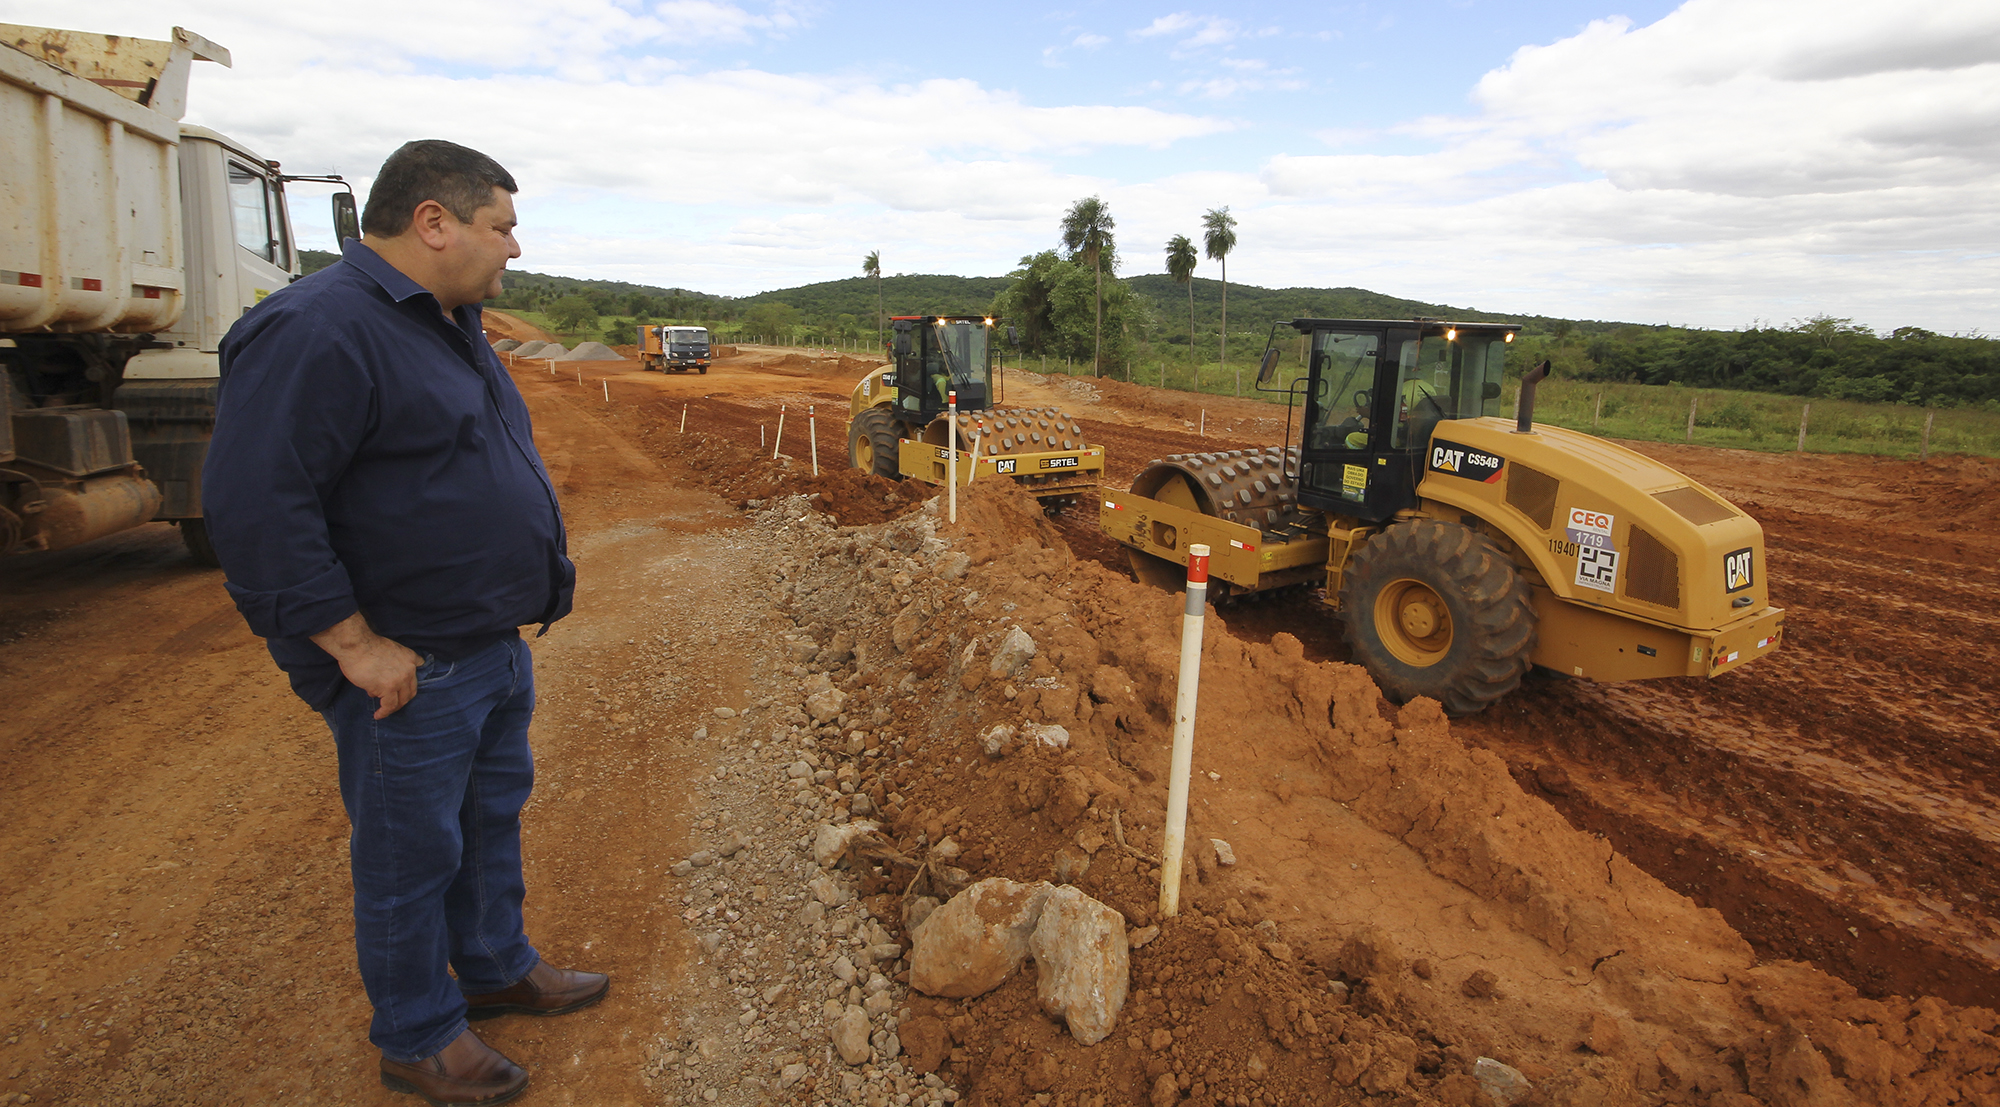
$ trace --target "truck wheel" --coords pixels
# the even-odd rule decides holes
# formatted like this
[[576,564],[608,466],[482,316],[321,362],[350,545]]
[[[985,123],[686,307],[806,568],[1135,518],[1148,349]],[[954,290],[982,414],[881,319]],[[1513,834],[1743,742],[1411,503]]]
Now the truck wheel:
[[699,373],[705,376],[708,371],[708,367],[705,365],[699,367]]
[[1473,714],[1515,689],[1528,668],[1536,639],[1536,614],[1527,583],[1510,559],[1486,538],[1459,524],[1423,519],[1398,523],[1373,536],[1350,557],[1340,590],[1346,641],[1387,697],[1400,704],[1422,695],[1434,698],[1454,717]]
[[211,568],[219,568],[219,562],[206,531],[205,520],[197,518],[179,520],[178,524],[183,542],[195,561],[200,565]]
[[856,415],[850,423],[850,457],[854,467],[878,476],[900,480],[897,426],[885,407],[872,407]]

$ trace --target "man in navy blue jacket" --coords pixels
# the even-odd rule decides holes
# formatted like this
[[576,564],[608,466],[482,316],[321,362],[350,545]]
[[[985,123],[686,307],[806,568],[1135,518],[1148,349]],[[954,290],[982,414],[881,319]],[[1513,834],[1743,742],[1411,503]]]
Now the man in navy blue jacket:
[[482,335],[480,302],[499,293],[506,262],[516,256],[513,177],[487,156],[446,141],[409,142],[384,162],[363,214],[363,239],[345,241],[342,260],[273,294],[235,323],[222,346],[217,424],[203,473],[206,522],[233,600],[301,697],[327,720],[337,747],[341,793],[350,821],[357,954],[385,1085],[439,1103],[499,1103],[523,1091],[528,1075],[469,1031],[467,1020],[509,1013],[562,1014],[602,998],[608,978],[545,965],[523,932],[520,815],[534,778],[527,733],[535,702],[531,659],[518,627],[549,624],[569,613],[574,581],[558,499],[533,443],[525,403]]

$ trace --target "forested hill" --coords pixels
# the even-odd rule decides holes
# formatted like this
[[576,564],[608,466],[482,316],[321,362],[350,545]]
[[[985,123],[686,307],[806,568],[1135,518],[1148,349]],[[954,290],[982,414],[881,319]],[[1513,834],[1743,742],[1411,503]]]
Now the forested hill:
[[[921,274],[886,276],[880,280],[882,308],[888,316],[985,314],[1011,282],[1008,277],[971,277]],[[766,292],[742,300],[744,304],[784,303],[811,317],[836,317],[844,314],[871,321],[877,309],[876,280],[864,276]]]
[[[1515,312],[1496,312],[1402,299],[1355,287],[1270,289],[1231,283],[1227,290],[1231,326],[1250,329],[1299,318],[1348,319],[1413,319],[1418,317],[1471,322],[1517,322],[1531,331],[1554,331],[1558,324],[1567,324],[1569,334],[1599,334],[1636,325],[1618,322],[1564,320]],[[1217,280],[1197,278],[1182,286],[1163,273],[1126,278],[1125,284],[1149,302],[1154,317],[1183,327],[1188,316],[1190,287],[1193,294],[1195,319],[1201,327],[1218,326],[1222,308],[1222,284]]]

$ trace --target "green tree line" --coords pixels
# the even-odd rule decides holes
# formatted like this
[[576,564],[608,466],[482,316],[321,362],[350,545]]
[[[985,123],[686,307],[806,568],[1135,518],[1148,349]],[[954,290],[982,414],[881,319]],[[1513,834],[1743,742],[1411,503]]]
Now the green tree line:
[[[1080,251],[1065,251],[1058,227],[1050,249],[1027,256],[1004,278],[931,275],[858,276],[742,297],[514,271],[495,307],[545,312],[568,296],[567,312],[581,308],[579,335],[606,318],[605,340],[631,342],[630,320],[708,325],[721,342],[751,338],[875,343],[878,294],[885,315],[994,313],[1016,328],[1022,354],[1089,364],[1096,349],[1104,374],[1149,379],[1156,360],[1218,361],[1224,290],[1220,280],[1191,276],[1185,284],[1164,273],[1119,278],[1115,243],[1102,251],[1110,265],[1098,271]],[[1428,318],[1520,322],[1524,333],[1509,361],[1514,374],[1547,357],[1560,377],[1583,381],[1671,384],[1938,407],[1977,406],[2000,411],[2000,342],[1979,335],[1948,335],[1906,326],[1881,335],[1851,320],[1826,316],[1728,331],[1504,313],[1399,298],[1355,287],[1266,287],[1232,282],[1228,288],[1228,363],[1253,364],[1275,322],[1301,318]],[[338,259],[331,252],[300,251],[308,273]],[[1097,315],[1100,275],[1103,301],[1101,332]],[[1297,339],[1281,327],[1280,345]]]

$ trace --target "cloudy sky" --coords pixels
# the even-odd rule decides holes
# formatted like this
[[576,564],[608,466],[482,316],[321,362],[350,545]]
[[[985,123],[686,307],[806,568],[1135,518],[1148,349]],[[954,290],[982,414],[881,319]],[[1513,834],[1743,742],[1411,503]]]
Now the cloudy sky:
[[[232,49],[235,67],[197,66],[188,114],[300,172],[342,172],[363,182],[401,140],[442,136],[487,150],[519,177],[524,269],[741,294],[858,274],[862,255],[879,248],[887,271],[997,275],[1054,241],[1066,205],[1094,193],[1110,204],[1126,275],[1159,271],[1167,237],[1199,234],[1202,211],[1227,204],[1240,221],[1230,278],[1267,287],[1348,285],[1486,310],[1730,327],[1830,313],[1877,326],[2000,333],[2000,11],[1994,0],[1689,0],[1411,0],[1405,3],[1176,5],[1135,3],[902,5],[791,0],[354,0],[273,4],[265,0],[0,0],[0,20],[161,38],[177,23]],[[320,192],[302,186],[293,203],[305,245],[332,246]]]

